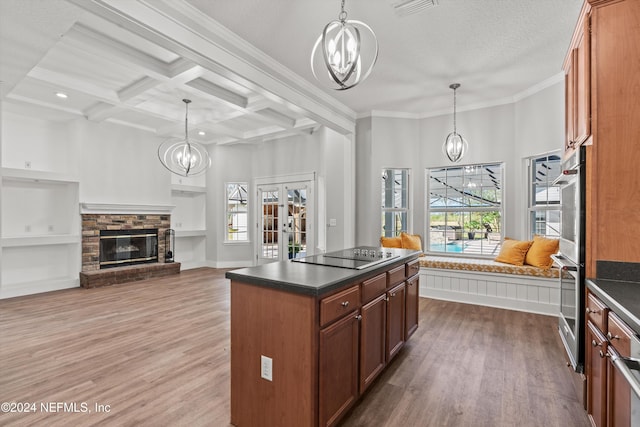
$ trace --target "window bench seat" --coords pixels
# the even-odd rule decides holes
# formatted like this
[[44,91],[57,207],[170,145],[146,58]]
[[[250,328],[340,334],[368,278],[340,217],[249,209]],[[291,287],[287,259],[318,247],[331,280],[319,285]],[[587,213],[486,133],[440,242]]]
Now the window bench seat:
[[488,306],[549,315],[557,315],[559,311],[560,298],[559,279],[559,269],[553,268],[546,270],[531,266],[516,266],[487,259],[476,259],[436,256],[421,256],[420,261],[420,296],[437,299]]

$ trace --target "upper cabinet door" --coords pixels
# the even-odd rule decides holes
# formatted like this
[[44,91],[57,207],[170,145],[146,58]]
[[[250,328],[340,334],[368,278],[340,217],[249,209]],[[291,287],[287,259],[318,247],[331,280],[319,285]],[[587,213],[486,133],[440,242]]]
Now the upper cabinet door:
[[572,41],[571,49],[564,66],[565,76],[565,125],[566,131],[565,150],[570,150],[576,148],[591,136],[591,96],[590,63],[591,56],[590,49],[590,16],[588,8],[581,16]]
[[577,38],[577,43],[574,49],[574,75],[576,80],[575,85],[575,113],[574,118],[575,122],[574,135],[574,140],[577,145],[581,144],[587,140],[591,134],[591,105],[590,56],[590,18],[588,14],[580,27],[582,34]]

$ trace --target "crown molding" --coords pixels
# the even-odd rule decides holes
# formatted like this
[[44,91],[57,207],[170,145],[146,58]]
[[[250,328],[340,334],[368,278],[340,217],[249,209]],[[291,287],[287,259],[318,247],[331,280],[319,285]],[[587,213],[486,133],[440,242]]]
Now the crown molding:
[[[469,105],[457,108],[457,113],[516,103],[533,95],[547,88],[564,81],[564,73],[560,72],[522,91],[510,96]],[[372,110],[371,112],[357,115],[357,119],[368,118],[392,118],[415,119],[422,119],[452,114],[451,108],[448,108],[420,114],[394,111]]]

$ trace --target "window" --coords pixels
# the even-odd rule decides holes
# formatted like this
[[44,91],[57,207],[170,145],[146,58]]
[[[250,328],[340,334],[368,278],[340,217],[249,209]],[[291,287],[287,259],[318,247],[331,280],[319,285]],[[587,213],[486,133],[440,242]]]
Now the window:
[[248,241],[248,213],[247,204],[248,204],[247,193],[248,183],[226,183],[226,212],[227,224],[226,241]]
[[381,235],[384,237],[392,237],[400,235],[400,232],[408,232],[408,218],[409,206],[408,202],[409,186],[409,169],[382,169],[381,197],[382,217],[382,230]]
[[486,256],[494,256],[499,253],[502,235],[503,163],[494,163],[427,169],[427,197],[428,203],[426,223],[428,228],[427,238],[428,244],[428,252],[454,254],[464,254]]
[[553,180],[560,175],[561,163],[561,159],[559,151],[547,155],[528,158],[528,181],[529,195],[528,200],[529,226],[530,238],[534,235],[539,235],[551,238],[559,238],[560,224],[560,193],[558,187],[552,185]]

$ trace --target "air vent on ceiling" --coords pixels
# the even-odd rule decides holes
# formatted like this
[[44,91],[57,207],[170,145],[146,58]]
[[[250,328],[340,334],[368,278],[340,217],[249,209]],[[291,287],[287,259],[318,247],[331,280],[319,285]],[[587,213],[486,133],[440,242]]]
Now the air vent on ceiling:
[[429,8],[434,7],[438,5],[438,0],[400,0],[393,3],[393,7],[397,16],[402,17],[418,13],[423,11]]

